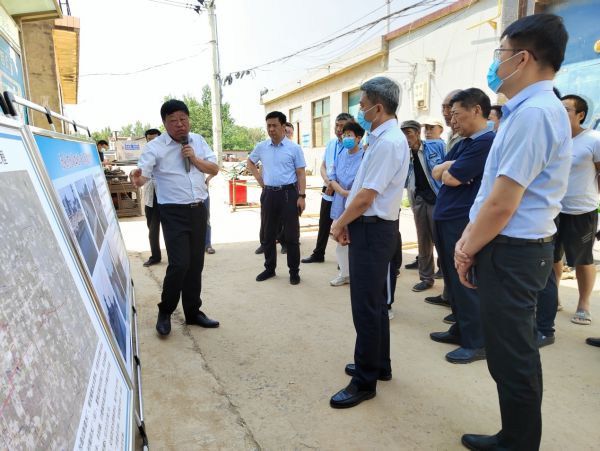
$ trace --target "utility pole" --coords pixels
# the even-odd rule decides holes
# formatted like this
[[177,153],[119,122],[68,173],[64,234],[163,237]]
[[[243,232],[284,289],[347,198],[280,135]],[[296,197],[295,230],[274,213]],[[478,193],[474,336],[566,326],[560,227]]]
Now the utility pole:
[[213,77],[211,87],[212,109],[213,149],[217,156],[217,162],[220,166],[222,159],[222,129],[221,106],[221,84],[217,26],[215,11],[215,0],[208,0],[206,3],[209,24],[211,31],[211,39],[210,43],[212,52]]
[[[389,34],[390,32],[390,19],[389,16],[386,21],[386,34]],[[390,14],[391,8],[391,2],[390,0],[386,0],[387,6],[387,13],[388,17]]]

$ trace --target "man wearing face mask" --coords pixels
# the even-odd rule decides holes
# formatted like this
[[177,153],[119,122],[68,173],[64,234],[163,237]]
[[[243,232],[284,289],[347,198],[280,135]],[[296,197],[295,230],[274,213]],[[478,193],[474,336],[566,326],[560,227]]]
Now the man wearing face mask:
[[159,335],[166,336],[171,332],[170,318],[181,298],[186,324],[196,325],[207,328],[219,327],[219,322],[208,318],[200,309],[202,304],[201,295],[202,272],[204,263],[207,213],[204,203],[208,195],[205,179],[205,175],[216,175],[218,171],[215,155],[202,136],[190,132],[189,110],[184,102],[172,98],[162,105],[160,112],[166,132],[148,143],[139,159],[138,166],[130,175],[132,182],[139,188],[152,178],[155,182],[157,199],[160,211],[163,234],[169,261],[164,280],[156,328]]
[[542,400],[542,372],[537,337],[535,313],[537,295],[545,286],[552,269],[553,255],[553,236],[556,231],[554,220],[561,208],[561,201],[566,191],[571,158],[571,130],[567,112],[552,90],[552,81],[563,62],[568,36],[561,17],[550,14],[534,14],[518,20],[505,29],[488,74],[488,85],[493,91],[503,93],[509,100],[503,107],[503,121],[494,140],[487,159],[480,188],[470,212],[470,221],[455,249],[455,263],[460,280],[467,287],[477,289],[481,304],[481,315],[488,368],[497,385],[502,423],[501,431],[494,435],[463,434],[462,444],[472,450],[502,449],[535,451],[539,449],[542,430],[541,404]]
[[325,252],[332,222],[331,215],[331,209],[333,198],[333,190],[330,186],[330,178],[337,155],[343,150],[342,140],[343,128],[347,122],[354,119],[349,113],[341,113],[336,117],[335,126],[335,133],[336,137],[331,140],[327,144],[320,169],[320,174],[324,183],[322,193],[322,198],[319,219],[319,226],[317,240],[315,248],[310,256],[302,259],[302,263],[319,263],[324,262]]
[[354,363],[346,365],[345,372],[352,377],[350,384],[331,397],[330,404],[332,408],[349,408],[374,397],[378,380],[391,380],[391,372],[389,324],[386,295],[391,260],[396,249],[398,236],[398,218],[409,162],[409,152],[406,139],[398,127],[395,115],[400,99],[400,87],[387,77],[376,77],[363,84],[357,121],[364,129],[369,131],[369,149],[365,153],[347,198],[345,211],[332,225],[332,233],[335,240],[342,245],[349,245],[350,287],[352,313],[356,334]]

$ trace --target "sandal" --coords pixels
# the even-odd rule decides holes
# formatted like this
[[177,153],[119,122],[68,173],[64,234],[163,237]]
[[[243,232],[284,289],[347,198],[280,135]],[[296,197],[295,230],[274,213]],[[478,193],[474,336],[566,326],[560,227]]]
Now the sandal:
[[580,325],[590,325],[592,321],[592,319],[591,315],[588,311],[582,310],[578,310],[575,314],[571,319],[571,322]]

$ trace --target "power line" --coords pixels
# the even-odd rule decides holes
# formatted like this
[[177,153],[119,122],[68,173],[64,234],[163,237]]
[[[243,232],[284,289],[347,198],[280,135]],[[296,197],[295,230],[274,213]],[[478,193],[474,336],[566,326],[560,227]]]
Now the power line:
[[407,6],[395,12],[343,33],[336,36],[311,45],[293,53],[243,70],[231,72],[227,76],[223,78],[223,84],[231,84],[234,77],[239,78],[255,70],[275,63],[283,62],[300,54],[317,48],[321,48],[330,44],[342,38],[366,29],[368,30],[384,20],[399,17],[406,12],[419,7],[428,5],[436,6],[445,2],[447,0],[422,0],[414,4]]

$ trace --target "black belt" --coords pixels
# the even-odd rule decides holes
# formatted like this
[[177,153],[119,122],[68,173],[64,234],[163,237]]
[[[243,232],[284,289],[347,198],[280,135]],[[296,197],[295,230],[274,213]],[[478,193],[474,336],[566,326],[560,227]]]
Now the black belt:
[[159,204],[159,207],[162,208],[166,207],[167,208],[181,208],[190,209],[197,208],[203,205],[205,200],[201,200],[201,201],[188,204]]
[[265,185],[264,188],[266,190],[274,191],[289,190],[296,189],[296,184],[287,184],[289,185],[271,186]]
[[386,220],[381,218],[377,216],[359,216],[354,222],[369,224],[373,223],[386,222],[393,222],[395,221]]
[[497,235],[492,241],[493,243],[502,244],[516,245],[537,244],[551,243],[554,239],[554,236],[550,236],[542,238],[534,239],[528,239],[516,238],[503,235]]

